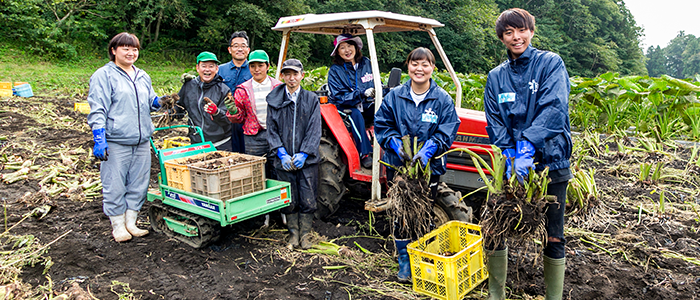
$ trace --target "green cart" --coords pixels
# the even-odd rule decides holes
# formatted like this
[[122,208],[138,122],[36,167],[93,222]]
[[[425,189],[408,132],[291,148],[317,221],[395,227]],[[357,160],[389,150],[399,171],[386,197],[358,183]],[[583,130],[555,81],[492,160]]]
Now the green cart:
[[[165,163],[171,160],[184,158],[216,151],[216,149],[211,142],[207,142],[166,149],[158,149],[151,138],[151,144],[159,161],[161,171],[159,177],[159,189],[149,189],[147,199],[151,204],[149,211],[149,218],[154,231],[165,234],[196,248],[200,248],[218,239],[221,227],[230,225],[289,206],[291,201],[289,183],[268,179],[264,179],[264,187],[260,190],[228,199],[218,199],[214,197],[202,195],[191,191],[186,191],[190,186],[179,183],[184,178],[177,178],[171,173],[171,185],[166,170]],[[156,131],[186,127],[196,131],[204,141],[202,132],[199,127],[184,125],[176,125],[167,127],[156,128]],[[190,177],[189,172],[183,171],[180,177]],[[188,183],[193,179],[185,178]]]

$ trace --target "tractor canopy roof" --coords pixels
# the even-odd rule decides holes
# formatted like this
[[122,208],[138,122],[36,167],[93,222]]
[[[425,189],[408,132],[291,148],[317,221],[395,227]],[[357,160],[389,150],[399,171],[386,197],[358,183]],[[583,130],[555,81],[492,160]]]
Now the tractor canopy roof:
[[406,15],[380,11],[360,11],[356,12],[335,13],[327,14],[309,14],[285,17],[280,18],[277,23],[272,29],[278,31],[288,31],[318,34],[323,34],[336,35],[344,33],[349,33],[353,35],[361,35],[366,33],[365,28],[374,28],[374,33],[383,32],[418,31],[429,31],[430,29],[444,26],[443,24],[433,19]]

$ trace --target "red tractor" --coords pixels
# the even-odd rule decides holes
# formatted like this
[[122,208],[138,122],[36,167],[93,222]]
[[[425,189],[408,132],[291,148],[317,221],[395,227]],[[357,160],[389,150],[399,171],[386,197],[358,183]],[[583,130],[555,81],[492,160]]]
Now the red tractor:
[[[490,162],[488,152],[490,147],[486,129],[486,120],[484,112],[459,108],[461,100],[461,85],[435,34],[434,28],[445,26],[436,20],[425,18],[378,11],[357,12],[326,14],[310,14],[280,18],[273,30],[283,32],[278,67],[285,60],[291,32],[336,35],[346,33],[357,35],[366,34],[374,81],[375,90],[381,91],[383,87],[377,60],[374,33],[408,31],[423,31],[428,33],[455,84],[456,90],[456,109],[461,121],[457,137],[451,148],[462,148],[469,147]],[[363,168],[351,134],[346,127],[347,120],[335,105],[327,103],[322,95],[321,100],[321,111],[323,118],[323,132],[319,152],[322,158],[319,167],[319,196],[316,217],[325,218],[338,210],[341,198],[350,190],[366,196],[371,182],[371,195],[365,206],[368,210],[381,211],[386,201],[382,200],[381,184],[386,182],[383,166],[379,162],[381,150],[375,138],[373,146],[374,152],[372,169]],[[472,191],[484,185],[476,169],[469,158],[458,154],[447,156],[447,173],[441,177],[442,184],[439,189],[439,198],[433,210],[440,224],[449,220],[471,221],[472,209],[461,201],[461,191]],[[377,93],[375,100],[375,109],[380,107],[382,99],[381,93]],[[396,72],[392,72],[389,81],[397,82]],[[275,77],[279,78],[280,73],[279,68]]]

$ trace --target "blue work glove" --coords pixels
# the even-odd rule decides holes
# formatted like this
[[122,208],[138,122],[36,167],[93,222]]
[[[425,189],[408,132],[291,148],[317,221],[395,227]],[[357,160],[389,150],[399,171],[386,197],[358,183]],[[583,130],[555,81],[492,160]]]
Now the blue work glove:
[[505,164],[506,168],[505,173],[505,177],[509,180],[512,175],[512,170],[513,160],[515,157],[515,149],[511,148],[506,149],[501,153],[505,156],[506,163]]
[[532,143],[526,140],[516,141],[515,166],[515,172],[518,177],[519,181],[523,182],[523,180],[528,174],[530,169],[534,169],[534,157],[536,149]]
[[298,169],[302,168],[304,165],[305,161],[308,156],[309,155],[303,152],[301,152],[296,154],[295,154],[292,159],[293,159],[293,165]]
[[282,166],[285,171],[292,171],[294,170],[292,162],[292,157],[289,155],[284,147],[279,147],[277,152],[277,156],[281,159]]
[[437,145],[432,139],[428,139],[424,144],[423,146],[413,158],[414,162],[418,160],[420,160],[422,164],[422,166],[424,166],[428,165],[429,161],[432,157],[437,149]]
[[156,110],[161,108],[160,100],[159,102],[160,97],[156,96],[153,101],[151,105],[155,110],[156,108]]
[[404,152],[401,139],[400,139],[396,137],[392,137],[389,141],[389,145],[392,150],[398,155],[402,162],[406,161],[410,159],[406,153]]
[[106,161],[108,158],[108,145],[106,141],[106,136],[104,127],[99,129],[96,129],[91,132],[93,132],[94,146],[93,152],[94,156],[103,161]]

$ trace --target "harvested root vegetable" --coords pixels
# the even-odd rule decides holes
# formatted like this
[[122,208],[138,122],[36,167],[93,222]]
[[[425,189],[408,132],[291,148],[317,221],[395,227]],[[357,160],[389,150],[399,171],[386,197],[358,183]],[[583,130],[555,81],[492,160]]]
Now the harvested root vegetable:
[[[462,148],[450,150],[443,155],[453,152],[464,152],[470,155],[472,160],[488,190],[488,195],[485,209],[482,215],[481,226],[485,237],[486,245],[504,245],[507,239],[517,243],[526,242],[534,239],[546,244],[545,210],[548,203],[556,201],[556,196],[547,196],[547,188],[549,181],[547,168],[538,173],[533,170],[529,172],[528,178],[524,178],[523,183],[519,182],[514,174],[508,181],[504,179],[506,161],[499,148],[492,146],[491,158],[493,163],[493,168],[482,158],[470,149]],[[493,177],[486,176],[482,168],[488,170]]]
[[[164,96],[159,99],[161,107],[160,111],[168,112],[159,118],[156,123],[156,127],[164,127],[169,126],[173,119],[173,115],[176,104],[179,99],[179,95],[176,93]],[[180,107],[183,109],[185,108]]]
[[[396,226],[392,226],[392,235],[397,238],[420,237],[428,233],[432,222],[432,202],[429,198],[430,165],[422,167],[418,161],[409,161],[405,161],[405,166],[391,166],[384,162],[381,162],[397,171],[392,183],[387,192],[388,202],[388,206],[387,213]],[[402,139],[404,150],[408,157],[413,157],[413,153],[417,153],[422,145],[417,143],[417,137],[412,144],[410,137],[404,136]]]

